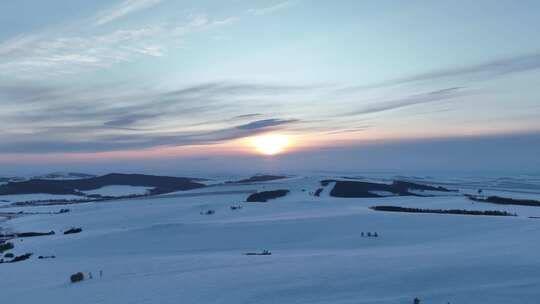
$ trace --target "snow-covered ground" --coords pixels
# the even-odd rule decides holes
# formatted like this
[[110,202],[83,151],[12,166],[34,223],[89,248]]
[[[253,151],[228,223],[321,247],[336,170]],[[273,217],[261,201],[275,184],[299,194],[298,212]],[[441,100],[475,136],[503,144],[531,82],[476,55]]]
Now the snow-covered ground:
[[[33,252],[34,256],[29,260],[11,264],[0,264],[0,283],[3,298],[12,303],[304,303],[412,303],[413,297],[419,297],[423,303],[491,303],[518,304],[537,303],[540,296],[540,219],[527,218],[540,215],[540,207],[509,206],[472,202],[461,196],[363,198],[333,198],[328,196],[331,185],[327,185],[319,198],[311,195],[320,185],[321,177],[299,177],[291,179],[245,185],[223,185],[149,198],[69,205],[71,212],[57,215],[26,215],[0,224],[11,231],[56,231],[56,235],[15,240],[14,254]],[[392,205],[423,208],[453,208],[475,210],[504,210],[518,213],[518,217],[391,213],[370,210],[373,205]],[[291,189],[289,196],[264,203],[243,203],[252,190]],[[5,208],[1,211],[58,211],[62,205],[18,208]],[[69,275],[79,271],[93,274],[93,279],[76,284],[69,283]],[[60,232],[71,227],[83,227],[81,234],[64,235]],[[268,256],[247,256],[242,253],[265,250],[273,252]],[[361,232],[378,232],[379,238],[362,237]],[[38,255],[55,255],[56,259],[37,260]],[[214,215],[201,215],[200,211],[215,210]],[[243,205],[243,209],[231,210],[230,205]]]
[[381,196],[382,197],[395,196],[398,194],[388,191],[368,191],[371,193],[375,195]]
[[82,191],[84,194],[89,195],[114,196],[113,197],[121,196],[134,195],[141,195],[146,194],[154,188],[152,187],[135,186],[121,185],[113,185],[109,186],[105,186],[97,189]]

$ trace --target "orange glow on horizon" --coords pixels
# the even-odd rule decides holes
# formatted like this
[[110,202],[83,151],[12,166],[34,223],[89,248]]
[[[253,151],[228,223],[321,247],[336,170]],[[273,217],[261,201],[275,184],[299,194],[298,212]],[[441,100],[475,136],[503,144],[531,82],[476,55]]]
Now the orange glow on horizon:
[[291,142],[288,136],[277,134],[267,134],[263,135],[257,136],[251,138],[251,144],[255,149],[259,153],[266,155],[274,155],[279,154],[285,152],[291,143]]
[[511,135],[524,133],[525,130],[517,129],[504,132],[499,129],[483,129],[465,132],[448,132],[437,136],[428,132],[408,132],[406,137],[402,134],[385,130],[376,130],[369,132],[351,132],[339,133],[313,132],[286,134],[267,133],[256,136],[239,138],[210,144],[174,146],[160,146],[144,149],[100,152],[70,153],[5,153],[0,156],[0,164],[12,164],[16,162],[27,163],[77,163],[81,162],[96,163],[107,161],[132,160],[167,159],[222,156],[221,157],[237,156],[241,157],[256,154],[269,156],[274,155],[294,153],[338,147],[344,147],[356,145],[364,145],[380,143],[395,143],[410,140],[417,140],[443,138],[463,138],[479,136]]

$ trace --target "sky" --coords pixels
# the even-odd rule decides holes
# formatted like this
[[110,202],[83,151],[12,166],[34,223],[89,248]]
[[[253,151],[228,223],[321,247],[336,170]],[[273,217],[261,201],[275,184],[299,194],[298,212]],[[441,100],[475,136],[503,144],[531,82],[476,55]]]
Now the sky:
[[[67,169],[91,172],[118,171],[156,171],[169,173],[223,171],[349,170],[430,171],[540,172],[540,22],[538,1],[348,1],[284,0],[268,1],[222,0],[218,1],[142,0],[58,0],[42,1],[21,0],[2,3],[0,18],[0,174]],[[271,156],[258,154],[250,139],[265,134],[285,135],[291,143],[283,153]]]

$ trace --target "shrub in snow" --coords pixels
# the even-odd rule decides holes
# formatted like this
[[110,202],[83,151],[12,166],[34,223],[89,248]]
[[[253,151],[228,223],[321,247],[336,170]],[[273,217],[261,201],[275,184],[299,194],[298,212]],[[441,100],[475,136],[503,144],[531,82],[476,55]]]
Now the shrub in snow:
[[0,253],[2,253],[2,252],[10,250],[14,248],[14,245],[10,242],[5,242],[7,243],[0,244]]
[[264,191],[255,193],[250,195],[246,200],[248,202],[266,202],[269,200],[279,198],[287,195],[290,191],[286,189],[278,189],[280,190]]
[[248,252],[244,254],[246,255],[269,255],[273,254],[271,252],[267,250],[263,250],[262,252]]
[[3,256],[6,258],[13,258],[14,256],[14,254],[12,253],[7,253]]
[[30,258],[31,255],[32,257],[32,253],[27,253],[19,256],[17,256],[10,261],[8,262],[13,263],[18,262],[26,260]]
[[42,236],[53,235],[56,233],[53,231],[49,231],[51,232],[30,232],[16,233],[16,236],[19,237],[33,237]]
[[69,234],[73,234],[82,232],[82,228],[71,228],[65,231],[64,232],[65,235]]
[[73,283],[79,282],[84,280],[84,274],[81,272],[77,272],[79,273],[72,274],[70,277],[70,281]]

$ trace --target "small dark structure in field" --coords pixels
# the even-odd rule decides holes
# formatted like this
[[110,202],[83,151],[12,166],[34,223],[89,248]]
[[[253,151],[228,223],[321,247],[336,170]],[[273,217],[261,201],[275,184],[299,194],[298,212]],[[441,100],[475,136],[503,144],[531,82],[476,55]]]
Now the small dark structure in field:
[[314,196],[319,197],[323,190],[323,188],[319,188],[315,191]]
[[478,202],[482,202],[489,203],[505,205],[514,205],[531,206],[535,206],[540,207],[540,201],[534,200],[515,199],[496,196],[490,196],[486,198],[481,197],[472,195],[466,195],[470,200]]
[[7,252],[4,256],[4,258],[13,258],[14,256],[14,254],[10,252],[8,254]]
[[58,211],[59,214],[66,213],[70,212],[70,209],[60,209],[59,213]]
[[233,210],[238,210],[243,208],[243,206],[241,205],[234,205],[230,206],[230,209]]
[[244,254],[246,255],[271,255],[272,253],[267,250],[263,250],[262,252],[248,252]]
[[365,236],[369,237],[373,237],[377,238],[379,236],[377,232],[366,232],[368,233],[361,232],[361,236],[363,237]]
[[79,233],[82,232],[82,228],[71,228],[69,229],[65,231],[64,230],[64,235],[71,234]]
[[215,210],[211,209],[206,211],[201,211],[200,214],[203,215],[211,215],[215,214]]
[[74,283],[79,282],[84,280],[84,274],[81,272],[77,272],[79,273],[72,274],[70,277],[71,284],[72,283]]
[[248,202],[266,202],[271,199],[274,199],[285,196],[291,191],[284,189],[278,189],[280,190],[264,191],[255,193],[250,195],[246,200]]
[[40,256],[42,255],[38,256],[38,259],[53,259],[57,257],[53,255],[49,256]]
[[429,209],[411,208],[395,206],[374,206],[369,208],[378,211],[396,212],[417,213],[426,213],[443,214],[466,215],[473,215],[496,216],[518,216],[515,214],[504,211],[488,210],[484,211],[472,210],[448,209],[449,210],[441,209]]

